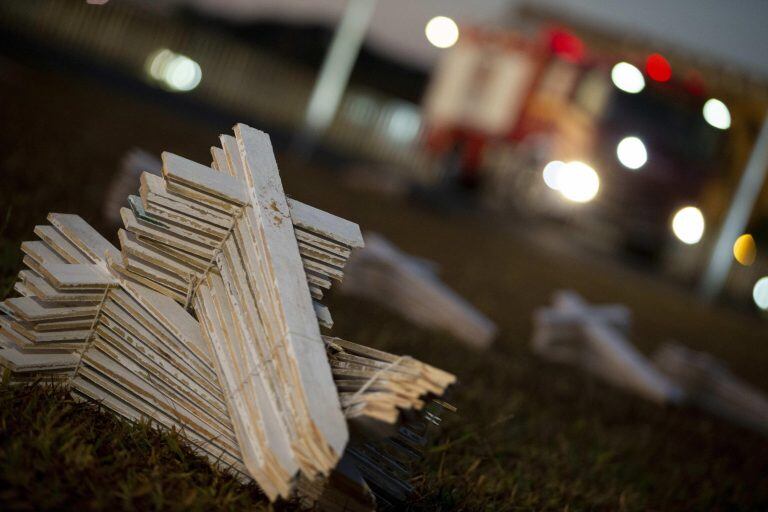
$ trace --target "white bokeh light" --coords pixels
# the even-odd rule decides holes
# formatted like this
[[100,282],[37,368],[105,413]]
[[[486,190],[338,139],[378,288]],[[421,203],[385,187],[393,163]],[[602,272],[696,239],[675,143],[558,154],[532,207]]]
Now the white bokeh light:
[[195,88],[200,83],[202,76],[200,67],[194,60],[182,55],[178,55],[168,64],[165,76],[165,81],[171,89],[179,91],[189,91]]
[[755,303],[759,308],[764,310],[768,310],[768,276],[765,276],[757,281],[753,289],[753,299]]
[[673,217],[672,222],[672,228],[673,232],[678,239],[684,243],[690,245],[698,243],[701,239],[704,233],[705,227],[705,221],[702,213],[698,208],[691,206],[687,206],[677,211]]
[[617,147],[616,152],[619,162],[625,167],[632,170],[638,170],[647,162],[648,157],[646,148],[642,140],[637,137],[631,136],[621,140]]
[[703,115],[707,123],[716,128],[723,130],[725,130],[729,128],[731,124],[731,116],[728,107],[721,101],[712,97],[704,103],[703,110]]
[[459,37],[459,29],[456,23],[451,18],[444,16],[436,16],[427,23],[425,29],[425,34],[429,42],[433,45],[439,48],[448,48],[454,45],[457,41]]
[[173,59],[175,54],[168,49],[161,49],[150,55],[147,59],[145,68],[147,73],[155,80],[163,80],[165,70],[169,62]]
[[611,79],[615,86],[621,90],[628,93],[638,93],[644,89],[645,85],[645,81],[642,72],[636,67],[626,62],[620,62],[613,67],[611,73]]
[[397,102],[387,109],[391,113],[387,127],[387,133],[391,139],[404,144],[408,144],[414,141],[418,135],[421,125],[421,117],[418,108],[414,105],[403,102]]
[[572,161],[564,165],[557,173],[557,187],[561,194],[568,200],[579,203],[585,203],[591,201],[598,193],[600,181],[598,175],[594,169],[585,163],[577,161]]
[[550,188],[554,190],[559,190],[559,175],[560,171],[564,168],[565,164],[564,162],[556,160],[548,163],[544,168],[542,173],[545,184]]
[[145,68],[149,76],[161,83],[170,90],[184,92],[189,91],[198,86],[202,78],[202,72],[198,63],[186,56],[174,52],[168,49],[162,49],[151,54],[147,60]]

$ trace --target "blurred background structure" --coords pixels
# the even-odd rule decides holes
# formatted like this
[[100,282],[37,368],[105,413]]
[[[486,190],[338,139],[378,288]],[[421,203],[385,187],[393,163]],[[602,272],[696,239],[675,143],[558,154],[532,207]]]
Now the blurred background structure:
[[621,303],[633,311],[632,340],[639,352],[650,354],[657,344],[673,340],[716,357],[757,389],[768,390],[768,186],[765,181],[768,156],[768,3],[762,0],[612,0],[2,0],[0,10],[0,298],[10,290],[22,260],[17,248],[50,209],[78,213],[105,234],[113,232],[109,212],[120,206],[106,196],[111,187],[134,186],[134,174],[118,172],[121,159],[136,147],[156,158],[161,147],[207,164],[211,156],[198,152],[239,121],[270,133],[287,187],[300,198],[383,234],[407,254],[439,264],[441,279],[498,326],[497,340],[485,353],[469,351],[443,333],[427,333],[358,299],[333,296],[350,310],[367,307],[366,314],[335,318],[340,334],[418,358],[459,374],[457,425],[447,427],[445,444],[429,456],[427,485],[438,507],[501,508],[512,494],[521,506],[621,509],[764,509],[768,504],[768,448],[764,438],[681,411],[653,408],[531,356],[531,315],[559,288],[573,288],[591,303]]
[[[55,61],[201,117],[223,119],[234,115],[270,130],[279,147],[309,146],[316,158],[328,158],[383,184],[395,179],[437,207],[494,209],[548,242],[567,245],[566,250],[596,251],[646,268],[698,290],[709,300],[719,297],[736,306],[760,313],[768,303],[768,220],[768,194],[764,185],[766,149],[755,144],[768,104],[767,42],[760,22],[768,16],[768,8],[758,0],[743,1],[737,10],[720,1],[636,4],[627,0],[611,4],[584,0],[534,2],[491,0],[471,6],[464,2],[342,1],[137,1],[87,2],[61,0],[5,1],[0,11],[4,47],[27,58]],[[754,177],[735,194],[754,147]],[[725,216],[735,207],[739,213],[724,232]],[[720,232],[719,256],[713,256]]]

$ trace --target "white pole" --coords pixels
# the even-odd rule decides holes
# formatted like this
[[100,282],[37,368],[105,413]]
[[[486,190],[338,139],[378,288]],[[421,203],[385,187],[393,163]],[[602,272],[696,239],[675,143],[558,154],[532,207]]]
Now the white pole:
[[755,204],[764,184],[768,167],[768,113],[767,113],[740,181],[720,231],[707,268],[702,280],[700,291],[703,298],[709,301],[714,300],[721,291],[729,273],[732,260],[732,247],[738,237],[743,234]]
[[335,33],[330,47],[326,55],[309,100],[305,116],[303,139],[304,148],[310,150],[316,141],[332,122],[341,100],[355,62],[363,42],[377,0],[349,0]]

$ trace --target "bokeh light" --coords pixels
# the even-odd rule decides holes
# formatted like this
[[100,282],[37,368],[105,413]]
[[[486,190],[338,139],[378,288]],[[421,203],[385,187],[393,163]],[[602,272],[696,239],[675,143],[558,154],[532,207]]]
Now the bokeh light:
[[687,206],[677,211],[673,217],[672,222],[672,228],[673,232],[678,239],[684,243],[690,245],[698,243],[701,239],[704,233],[705,227],[705,222],[702,212],[697,208],[693,206]]
[[631,136],[621,140],[617,147],[616,152],[619,162],[625,167],[632,170],[636,170],[642,167],[647,161],[648,157],[646,148],[642,140],[637,137]]
[[657,53],[649,55],[646,61],[646,73],[654,80],[660,82],[665,82],[669,81],[672,75],[672,71],[670,63],[661,55]]
[[151,54],[147,60],[145,68],[149,76],[165,85],[170,90],[182,92],[190,91],[198,86],[202,78],[202,72],[198,63],[186,56],[174,52],[168,49],[162,49]]
[[459,37],[459,29],[456,23],[451,18],[444,16],[438,16],[431,19],[427,24],[425,28],[425,34],[429,42],[433,45],[439,48],[448,48],[454,45],[457,41]]
[[164,80],[164,73],[168,64],[173,58],[175,53],[168,49],[160,49],[150,55],[147,59],[145,67],[149,76],[156,80]]
[[564,59],[571,62],[579,62],[583,59],[585,51],[583,42],[576,36],[567,30],[557,29],[550,34],[550,47],[555,54]]
[[753,299],[755,303],[759,308],[764,310],[768,310],[768,276],[765,276],[757,281],[753,289]]
[[556,160],[548,163],[543,170],[543,178],[546,185],[550,188],[554,190],[559,190],[559,175],[565,164],[564,162]]
[[626,62],[620,62],[613,67],[611,73],[611,78],[614,85],[619,89],[628,93],[638,93],[644,89],[645,85],[645,80],[641,71],[636,67]]
[[198,64],[186,56],[178,55],[175,59],[170,62],[166,74],[166,81],[171,88],[180,91],[188,91],[194,89],[199,84],[202,77],[201,69]]
[[578,161],[573,161],[566,164],[557,172],[557,187],[561,194],[568,200],[579,203],[585,203],[590,201],[598,194],[600,182],[598,175],[594,169],[585,163]]
[[712,97],[704,103],[703,110],[703,115],[707,123],[716,128],[723,130],[725,130],[729,128],[731,124],[731,116],[728,107],[721,101]]
[[744,234],[739,237],[734,244],[733,249],[734,258],[743,266],[749,266],[753,264],[756,258],[756,245],[753,236],[749,234]]

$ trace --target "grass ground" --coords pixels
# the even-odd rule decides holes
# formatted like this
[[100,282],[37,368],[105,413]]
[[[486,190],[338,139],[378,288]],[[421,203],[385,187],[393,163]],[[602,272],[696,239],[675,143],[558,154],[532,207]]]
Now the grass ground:
[[[338,336],[412,356],[457,373],[461,381],[451,397],[460,411],[446,420],[441,436],[427,452],[414,510],[765,510],[768,505],[768,441],[761,436],[691,410],[656,407],[573,370],[541,362],[528,351],[531,311],[547,302],[554,289],[572,287],[593,301],[625,302],[634,312],[633,340],[646,353],[670,337],[725,359],[736,373],[758,387],[768,391],[768,328],[765,323],[743,314],[697,304],[686,292],[614,264],[546,251],[498,226],[500,221],[468,217],[444,218],[417,206],[341,189],[328,171],[299,167],[282,158],[285,187],[294,197],[359,222],[364,228],[381,232],[406,250],[439,262],[444,279],[497,322],[501,333],[493,349],[483,354],[470,351],[445,334],[421,330],[370,303],[336,296],[330,299]],[[136,145],[155,153],[166,149],[203,162],[209,159],[206,148],[238,118],[218,127],[99,84],[52,71],[36,71],[7,60],[0,61],[0,294],[8,290],[21,264],[19,242],[33,238],[32,229],[50,211],[78,213],[106,234],[113,230],[100,221],[100,198],[122,154]],[[61,390],[1,389],[0,394],[0,509],[245,509],[266,507],[255,488],[241,486],[186,451],[176,434],[159,434],[146,425],[131,425],[94,406],[72,403]]]

